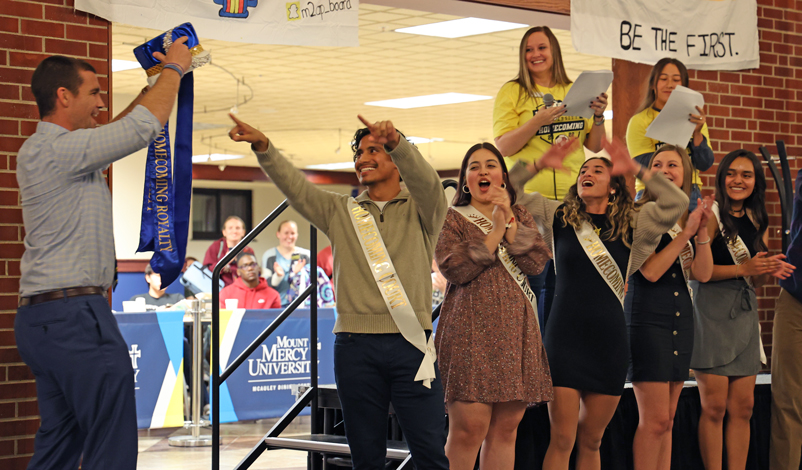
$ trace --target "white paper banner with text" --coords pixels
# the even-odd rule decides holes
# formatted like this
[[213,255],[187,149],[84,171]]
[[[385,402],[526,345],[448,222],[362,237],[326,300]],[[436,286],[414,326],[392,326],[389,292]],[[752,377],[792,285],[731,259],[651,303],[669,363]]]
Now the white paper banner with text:
[[571,0],[571,31],[574,48],[581,53],[610,57],[639,63],[654,64],[663,57],[671,57],[682,61],[689,69],[706,70],[739,70],[759,67],[759,55],[756,0],[663,0],[658,2],[651,0]]
[[359,0],[320,0],[298,1],[276,0],[173,0],[169,1],[145,0],[75,0],[75,8],[115,22],[164,31],[186,22],[191,22],[200,37],[228,41],[264,44],[353,47],[358,46],[358,24]]

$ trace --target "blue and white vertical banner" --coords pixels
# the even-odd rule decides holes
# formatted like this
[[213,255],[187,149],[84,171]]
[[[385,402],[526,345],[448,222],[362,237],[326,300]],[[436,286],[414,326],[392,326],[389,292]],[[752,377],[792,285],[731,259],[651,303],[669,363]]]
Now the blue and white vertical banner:
[[115,314],[121,333],[127,344],[135,376],[135,392],[138,428],[181,427],[184,423],[183,409],[184,405],[183,347],[184,332],[183,327],[183,311],[164,311],[151,313],[129,313]]
[[[318,328],[319,336],[316,342],[311,342],[309,336],[309,311],[298,309],[221,385],[220,406],[221,422],[281,417],[296,401],[295,392],[299,386],[310,384],[311,350],[316,347],[318,354],[319,384],[334,384],[333,359],[333,347],[334,337],[332,333],[335,317],[335,309],[318,309]],[[281,313],[281,310],[239,310],[220,312],[221,335],[220,359],[223,370]],[[309,414],[308,408],[302,414]]]
[[571,32],[574,48],[579,52],[652,65],[664,57],[677,58],[690,69],[703,70],[738,70],[759,68],[759,51],[756,0],[673,0],[665,1],[643,0],[571,0]]
[[354,47],[359,45],[358,30],[359,0],[190,0],[159,2],[152,0],[75,0],[75,8],[115,22],[160,30],[165,30],[186,22],[191,22],[203,38],[247,43],[319,46]]

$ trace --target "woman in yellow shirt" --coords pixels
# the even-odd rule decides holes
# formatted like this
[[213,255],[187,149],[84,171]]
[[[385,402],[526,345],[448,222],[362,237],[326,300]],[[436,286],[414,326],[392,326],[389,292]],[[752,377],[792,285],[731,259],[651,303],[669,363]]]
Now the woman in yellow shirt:
[[[672,91],[679,85],[688,87],[689,79],[687,70],[683,63],[674,58],[663,58],[654,65],[647,83],[645,97],[638,111],[630,120],[627,130],[627,146],[630,154],[644,166],[648,165],[653,153],[666,143],[645,136],[646,130],[664,107]],[[686,149],[694,169],[689,211],[695,210],[697,199],[701,197],[699,188],[701,184],[699,172],[708,170],[714,164],[714,155],[709,143],[709,134],[704,109],[697,107],[698,114],[689,114],[689,121],[696,125],[693,135],[687,144]],[[637,200],[644,187],[640,181],[636,181]],[[677,142],[669,142],[673,144],[681,144]]]

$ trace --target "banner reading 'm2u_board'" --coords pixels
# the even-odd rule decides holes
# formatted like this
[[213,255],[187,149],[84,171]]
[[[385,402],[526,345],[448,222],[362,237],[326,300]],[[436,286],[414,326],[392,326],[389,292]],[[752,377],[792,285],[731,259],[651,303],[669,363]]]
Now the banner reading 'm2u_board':
[[353,47],[358,46],[358,22],[359,0],[181,0],[177,1],[139,0],[75,0],[75,8],[115,22],[163,31],[187,22],[192,23],[200,37],[228,41],[264,44]]
[[571,32],[573,45],[578,52],[649,64],[653,64],[665,56],[681,60],[689,69],[704,70],[737,70],[759,68],[759,53],[756,0],[611,0],[607,1],[589,0],[571,0]]

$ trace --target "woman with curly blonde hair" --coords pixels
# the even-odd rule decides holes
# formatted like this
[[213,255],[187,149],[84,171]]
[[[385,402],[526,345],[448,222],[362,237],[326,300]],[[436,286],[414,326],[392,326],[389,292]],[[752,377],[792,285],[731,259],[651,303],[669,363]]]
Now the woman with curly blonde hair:
[[[650,174],[630,157],[623,144],[604,142],[605,153],[590,155],[579,170],[579,176],[562,202],[549,200],[537,193],[525,194],[521,190],[525,182],[543,168],[561,169],[576,140],[556,145],[535,163],[527,165],[520,162],[509,172],[510,180],[518,192],[519,203],[528,209],[542,231],[543,238],[552,246],[556,271],[556,291],[544,339],[554,387],[554,399],[549,405],[551,437],[543,468],[549,470],[567,470],[574,443],[578,441],[576,468],[580,470],[600,468],[599,448],[604,431],[618,404],[626,379],[629,352],[623,306],[626,280],[631,272],[637,271],[659,242],[661,238],[687,210],[688,198],[678,187],[659,174]],[[626,174],[638,176],[657,198],[636,209],[626,185]]]

